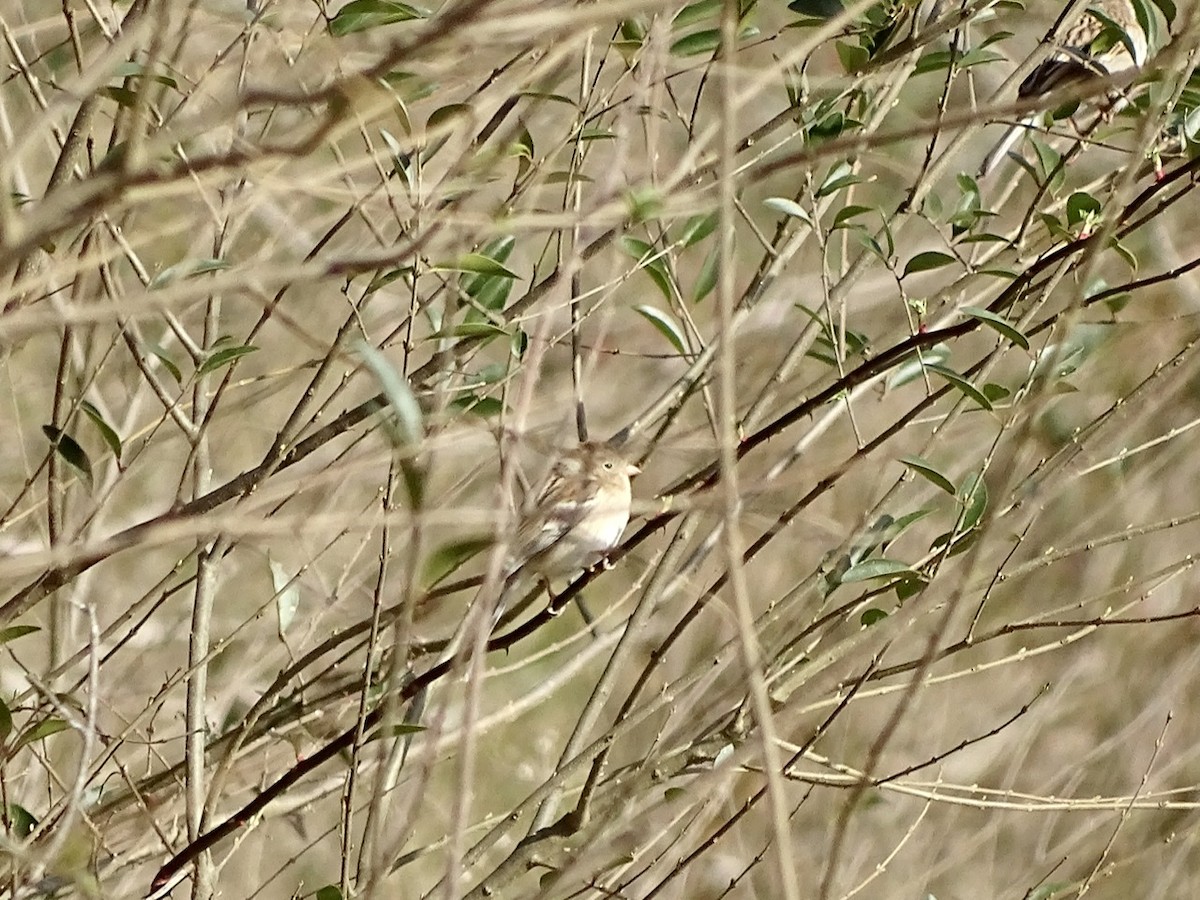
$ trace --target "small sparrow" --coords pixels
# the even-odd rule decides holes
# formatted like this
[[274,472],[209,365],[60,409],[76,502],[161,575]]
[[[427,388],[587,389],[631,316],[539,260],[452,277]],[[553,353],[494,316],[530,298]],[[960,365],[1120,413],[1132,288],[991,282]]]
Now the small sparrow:
[[[1139,68],[1145,63],[1148,53],[1147,37],[1129,0],[1095,0],[1071,26],[1054,51],[1027,76],[1018,88],[1018,96],[1022,101],[1041,97],[1061,88],[1085,83],[1093,78],[1116,75]],[[1040,114],[1035,114],[1012,126],[986,156],[980,168],[980,176],[986,176],[998,165],[1024,131],[1034,124]],[[1112,104],[1113,109],[1119,104],[1119,100]]]
[[[549,584],[549,579],[592,567],[616,546],[629,521],[632,502],[631,477],[641,471],[607,443],[586,442],[563,454],[554,464],[540,490],[529,496],[533,499],[525,504],[503,571],[503,585],[488,624],[489,633],[495,628],[522,582],[524,573],[533,573]],[[427,701],[427,691],[423,689],[415,695],[403,720],[408,726],[418,723]],[[458,652],[466,633],[464,620],[434,665],[450,660]],[[409,741],[405,741],[400,764],[408,754]]]
[[523,569],[548,579],[591,567],[615,547],[628,523],[632,503],[631,478],[641,470],[628,461],[615,449],[605,443],[589,442],[575,447],[557,460],[541,488],[525,506],[503,573],[507,584]]

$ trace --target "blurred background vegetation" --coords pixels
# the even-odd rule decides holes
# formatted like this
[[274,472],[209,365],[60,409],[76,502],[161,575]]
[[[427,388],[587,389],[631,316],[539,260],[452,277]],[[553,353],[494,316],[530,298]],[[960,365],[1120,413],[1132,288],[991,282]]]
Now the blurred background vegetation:
[[[1200,531],[1200,293],[1196,206],[1197,10],[1165,0],[1135,4],[1158,52],[1137,78],[1059,96],[996,173],[975,177],[988,146],[1018,117],[1016,70],[1055,26],[1085,14],[1087,2],[740,0],[449,0],[424,6],[391,0],[4,0],[0,218],[0,896],[234,897],[961,898],[1197,896],[1200,717],[1189,704],[1200,675],[1194,565]],[[640,464],[633,521],[608,567],[559,584],[499,629],[481,670],[431,665],[471,602],[497,531],[558,453],[585,436],[619,441]],[[422,683],[431,691],[418,731],[402,725],[405,705]],[[1125,109],[1106,112],[1105,88],[1129,91]]]

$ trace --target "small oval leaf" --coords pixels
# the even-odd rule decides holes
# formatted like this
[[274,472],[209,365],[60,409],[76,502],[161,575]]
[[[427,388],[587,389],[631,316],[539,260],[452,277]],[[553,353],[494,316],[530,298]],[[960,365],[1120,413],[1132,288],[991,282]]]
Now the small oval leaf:
[[989,501],[989,496],[986,483],[980,474],[972,474],[965,479],[956,494],[959,500],[964,506],[964,511],[958,527],[960,532],[972,529],[979,523],[987,509]]
[[664,312],[648,305],[635,305],[633,309],[649,321],[661,333],[665,336],[680,354],[687,355],[687,350],[682,331],[673,319]]
[[850,567],[842,576],[840,580],[844,584],[879,578],[890,578],[900,576],[915,576],[916,572],[907,564],[881,557],[869,559]]
[[902,277],[907,277],[908,275],[936,269],[956,262],[955,256],[939,251],[926,251],[917,254],[908,260],[905,266]]
[[71,436],[52,425],[43,425],[42,430],[44,434],[51,443],[54,449],[64,460],[82,476],[90,490],[93,485],[93,471],[90,459],[85,451]]
[[951,496],[956,495],[956,489],[952,482],[931,464],[919,456],[905,456],[898,461],[903,464]]
[[42,740],[69,728],[68,723],[61,719],[52,717],[41,721],[23,731],[14,742],[12,752],[32,743]]
[[934,346],[911,355],[898,365],[896,369],[886,382],[887,390],[895,389],[920,377],[927,366],[943,362],[950,357],[951,353],[949,346],[944,343],[939,343]]
[[648,275],[668,301],[672,298],[672,287],[674,278],[663,255],[652,245],[635,237],[625,236],[619,240],[619,245],[624,252],[639,263],[639,267]]
[[84,399],[80,404],[81,409],[97,428],[105,442],[111,449],[115,457],[119,460],[122,452],[122,443],[115,431],[106,421],[94,405]]
[[197,376],[209,374],[227,365],[231,364],[236,360],[251,353],[255,352],[259,349],[252,345],[239,345],[241,346],[226,347],[216,351],[207,356],[197,369]]
[[783,197],[769,197],[763,201],[763,205],[770,209],[801,220],[811,226],[811,219],[806,210],[794,201]]
[[41,630],[40,626],[24,625],[14,625],[0,630],[0,645],[7,643],[18,638]]
[[519,275],[504,266],[496,260],[479,253],[469,253],[457,260],[438,263],[433,267],[435,271],[448,271],[465,272],[488,276],[512,279],[519,279]]
[[350,0],[329,22],[329,30],[331,35],[338,37],[400,22],[426,18],[428,13],[410,5],[392,0]]
[[988,310],[974,307],[962,307],[959,311],[966,316],[977,320],[998,332],[1013,343],[1028,351],[1030,346],[1027,337],[1018,329],[996,314]]
[[719,213],[715,212],[694,216],[686,222],[678,239],[681,246],[685,248],[692,246],[702,240],[714,231],[718,223]]
[[860,618],[860,624],[864,627],[869,627],[888,618],[888,613],[878,608],[869,608],[863,612]]
[[11,832],[20,839],[25,839],[34,831],[38,824],[38,820],[25,808],[12,802],[8,808],[8,818]]
[[369,344],[360,340],[354,350],[366,366],[375,374],[396,417],[397,424],[396,435],[400,444],[414,447],[423,437],[423,415],[419,404],[406,379],[398,373],[381,353]]
[[929,364],[927,368],[951,383],[958,390],[985,410],[991,411],[993,407],[987,396],[959,373],[945,366],[938,364]]

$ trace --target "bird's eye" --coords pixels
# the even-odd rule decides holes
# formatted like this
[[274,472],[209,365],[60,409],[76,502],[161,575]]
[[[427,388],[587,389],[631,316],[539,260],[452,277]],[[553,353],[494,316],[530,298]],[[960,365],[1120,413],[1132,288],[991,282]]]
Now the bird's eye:
[[613,469],[614,465],[612,461],[607,461],[602,465],[607,471]]

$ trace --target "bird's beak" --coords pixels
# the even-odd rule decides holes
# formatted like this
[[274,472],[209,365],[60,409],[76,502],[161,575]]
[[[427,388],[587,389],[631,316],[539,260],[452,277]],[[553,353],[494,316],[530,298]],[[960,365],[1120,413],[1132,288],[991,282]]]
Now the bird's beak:
[[625,471],[628,476],[632,477],[640,474],[642,470],[636,465],[629,462],[626,466]]

